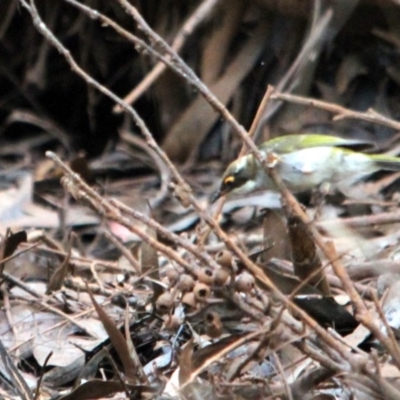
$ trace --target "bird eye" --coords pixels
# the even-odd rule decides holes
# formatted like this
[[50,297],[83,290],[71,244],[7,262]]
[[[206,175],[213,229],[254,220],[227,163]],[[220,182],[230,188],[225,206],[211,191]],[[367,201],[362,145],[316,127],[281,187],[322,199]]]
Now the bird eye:
[[235,180],[235,177],[231,175],[227,177],[226,177],[223,182],[225,186],[231,187]]

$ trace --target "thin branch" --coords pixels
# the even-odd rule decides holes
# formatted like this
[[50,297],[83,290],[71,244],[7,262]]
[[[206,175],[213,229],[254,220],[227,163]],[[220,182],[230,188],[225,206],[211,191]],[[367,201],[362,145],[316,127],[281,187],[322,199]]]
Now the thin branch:
[[399,132],[400,129],[400,122],[399,122],[380,114],[372,109],[369,109],[365,112],[360,112],[348,109],[339,105],[315,99],[312,99],[300,96],[283,93],[274,93],[270,98],[277,100],[282,100],[297,104],[319,108],[334,114],[333,120],[336,121],[344,119],[358,119],[392,128]]
[[[176,35],[171,45],[171,48],[178,53],[183,46],[186,40],[212,12],[220,0],[204,0],[194,11],[192,14],[183,25]],[[123,99],[127,104],[132,104],[147,90],[151,87],[166,69],[167,65],[160,60],[140,83]],[[119,113],[123,111],[122,106],[116,105],[113,110],[114,112]]]

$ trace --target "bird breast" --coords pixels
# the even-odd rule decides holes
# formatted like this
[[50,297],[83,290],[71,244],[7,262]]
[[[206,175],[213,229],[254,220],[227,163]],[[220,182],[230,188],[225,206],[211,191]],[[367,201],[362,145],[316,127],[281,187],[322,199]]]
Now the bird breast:
[[325,183],[330,183],[335,184],[344,181],[355,181],[364,175],[374,172],[373,163],[368,156],[358,153],[331,147],[315,147],[301,150],[286,154],[280,156],[280,160],[277,166],[277,170],[280,176],[291,191],[302,191],[311,189]]

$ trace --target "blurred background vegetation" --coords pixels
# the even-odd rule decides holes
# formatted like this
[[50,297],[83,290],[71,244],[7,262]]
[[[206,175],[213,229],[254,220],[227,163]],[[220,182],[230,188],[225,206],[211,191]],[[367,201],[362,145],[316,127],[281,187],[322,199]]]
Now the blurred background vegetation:
[[[183,34],[180,55],[231,111],[243,126],[249,127],[268,84],[272,84],[280,91],[318,98],[357,110],[372,108],[394,119],[399,117],[400,51],[400,5],[394,0],[287,0],[271,1],[221,0],[217,1],[193,0],[137,0],[132,2],[152,28],[170,44],[201,7],[208,7],[191,30]],[[14,146],[22,140],[36,138],[32,148],[39,156],[44,148],[62,149],[68,155],[84,150],[93,158],[116,144],[120,127],[136,129],[121,113],[113,112],[114,104],[107,97],[90,87],[70,69],[62,56],[37,32],[28,14],[19,4],[18,0],[8,0],[0,2],[0,140],[9,157],[23,157]],[[184,79],[167,69],[147,88],[140,92],[133,104],[155,137],[175,161],[223,159],[225,163],[235,156],[240,144],[228,126],[190,86]],[[133,45],[109,28],[89,18],[65,1],[41,0],[36,2],[40,15],[55,35],[68,49],[85,71],[123,98],[142,81],[157,61],[138,53]],[[273,136],[301,131],[334,133],[381,142],[392,136],[393,131],[378,125],[357,121],[332,122],[330,113],[312,108],[274,101],[265,111],[256,138],[258,142]],[[117,1],[86,0],[82,2],[112,19],[139,36],[144,36]],[[39,139],[44,132],[50,135]]]

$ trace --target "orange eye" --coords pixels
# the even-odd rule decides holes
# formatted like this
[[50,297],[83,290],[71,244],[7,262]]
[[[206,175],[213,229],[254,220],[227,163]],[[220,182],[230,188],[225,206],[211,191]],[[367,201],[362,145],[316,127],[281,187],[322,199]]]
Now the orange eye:
[[230,175],[231,176],[226,177],[224,181],[224,185],[225,183],[226,185],[234,182],[235,180],[234,176]]

